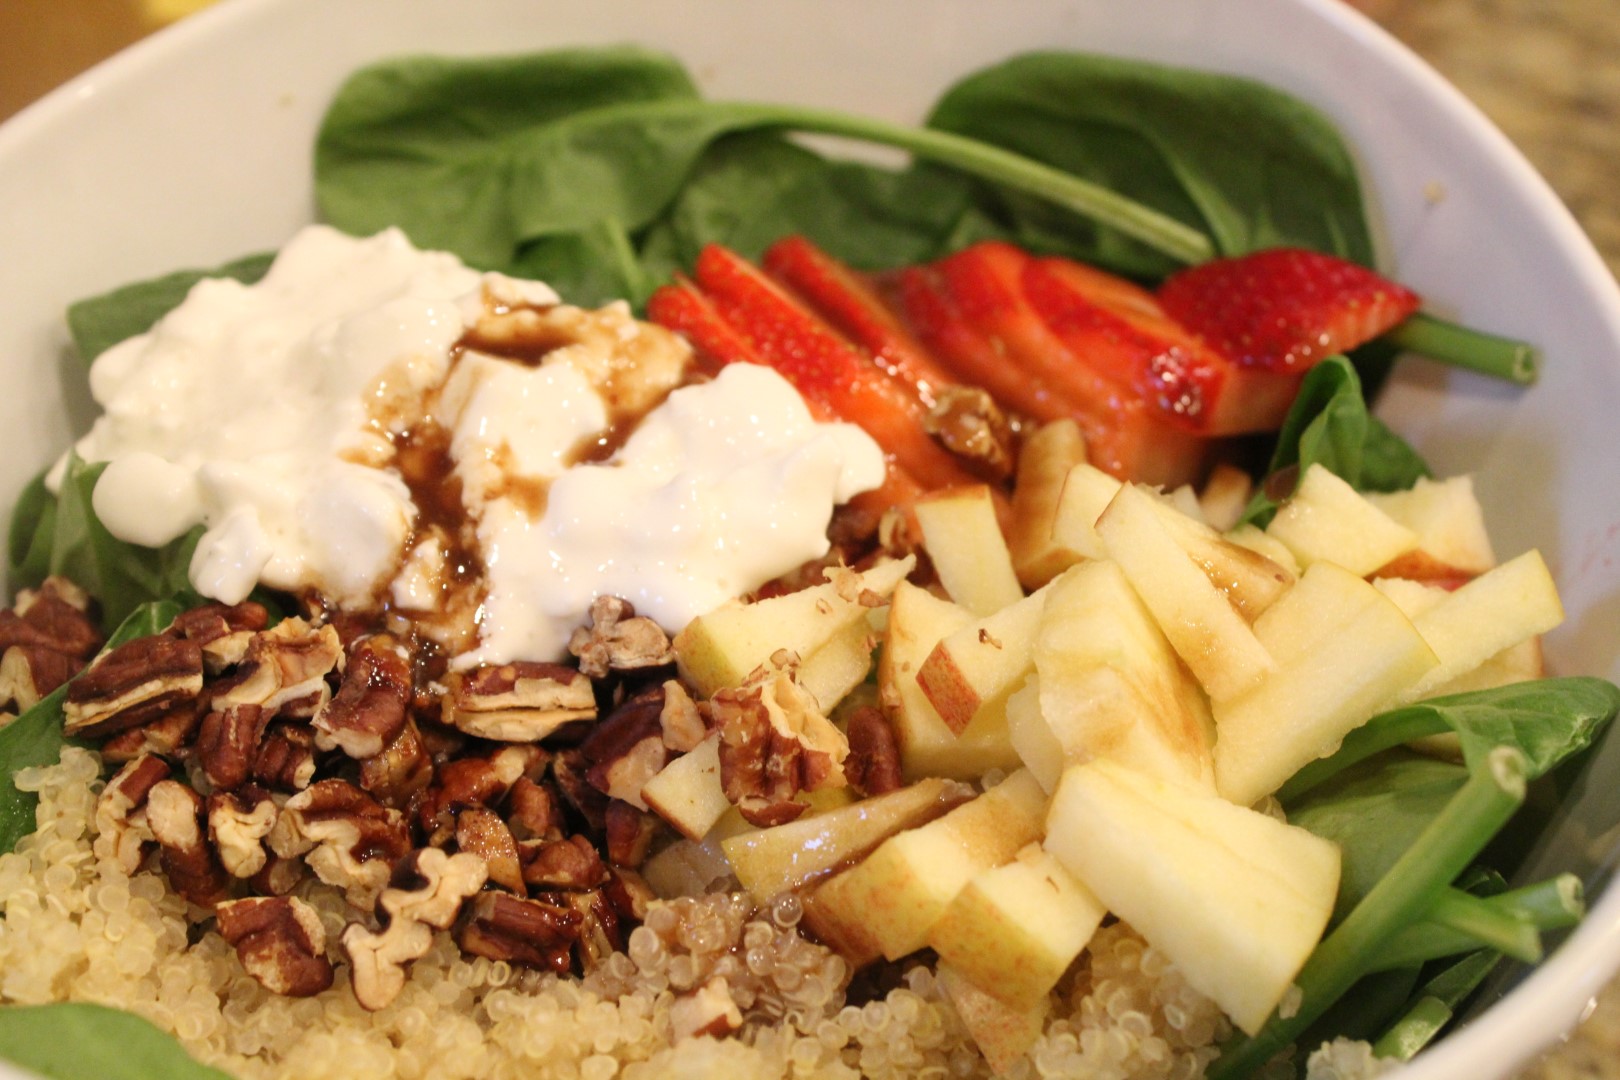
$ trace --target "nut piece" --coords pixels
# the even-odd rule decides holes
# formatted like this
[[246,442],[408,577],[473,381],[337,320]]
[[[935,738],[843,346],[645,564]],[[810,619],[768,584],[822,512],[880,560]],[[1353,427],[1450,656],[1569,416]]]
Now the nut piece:
[[172,629],[182,637],[195,641],[201,647],[206,670],[211,675],[217,675],[242,660],[255,633],[264,629],[268,623],[268,611],[261,605],[250,600],[234,605],[208,604],[185,612],[175,618]]
[[269,854],[262,841],[270,834],[279,812],[268,792],[253,785],[238,791],[216,791],[207,798],[208,837],[216,847],[221,864],[231,876],[244,879],[253,877],[265,867]]
[[868,797],[886,793],[904,786],[899,747],[894,731],[880,708],[865,704],[853,710],[846,725],[850,752],[843,762],[844,771],[850,785],[863,795]]
[[203,687],[203,668],[200,648],[196,643],[160,633],[130,641],[100,656],[69,687],[64,704],[64,732],[71,736],[102,738],[160,719],[175,707],[195,702]]
[[522,899],[500,892],[483,892],[473,901],[458,935],[458,943],[465,953],[566,975],[570,969],[572,947],[578,939],[583,916],[574,909],[537,900]]
[[626,671],[666,665],[675,662],[675,655],[666,632],[649,618],[635,615],[634,607],[627,600],[612,596],[598,596],[590,607],[591,626],[574,629],[569,642],[569,651],[578,658],[580,671],[592,678],[603,678],[613,671]]
[[677,1040],[690,1037],[708,1036],[723,1037],[742,1027],[742,1015],[730,992],[725,977],[715,977],[693,990],[677,997],[671,1007],[670,1018],[673,1036]]
[[489,881],[520,896],[527,894],[517,846],[509,828],[493,811],[482,807],[469,807],[456,816],[456,840],[459,850],[478,856],[486,864]]
[[286,618],[272,628],[253,634],[235,671],[211,688],[210,708],[220,710],[242,704],[259,704],[270,714],[310,716],[330,698],[331,690],[325,679],[330,672],[342,670],[344,655],[337,631],[329,625],[316,628],[302,618]]
[[271,993],[296,997],[313,996],[331,987],[334,969],[325,955],[325,930],[315,909],[301,899],[284,897],[255,897],[223,902],[216,907],[217,925],[222,937],[235,949],[244,969]]
[[638,809],[626,801],[615,799],[609,803],[606,814],[607,849],[609,861],[617,867],[638,867],[645,860],[653,840],[657,833],[661,819],[649,812]]
[[411,660],[405,649],[389,635],[376,635],[358,640],[349,650],[346,674],[336,695],[316,712],[311,723],[317,732],[316,745],[323,750],[340,749],[353,759],[366,759],[381,753],[403,730],[414,694]]
[[1006,417],[989,393],[978,387],[949,386],[940,388],[934,405],[925,421],[925,429],[949,450],[973,463],[988,479],[1003,480],[1012,474],[1015,458],[1013,430]]
[[608,881],[608,872],[594,846],[583,836],[576,835],[560,841],[526,841],[519,846],[519,857],[522,863],[524,880],[528,884],[542,889],[591,890]]
[[213,851],[206,842],[202,826],[203,798],[184,784],[171,779],[163,779],[152,786],[147,799],[147,819],[153,835],[161,849],[161,864],[172,886],[191,903],[206,908],[228,896],[229,879]]
[[133,875],[140,866],[145,844],[155,840],[147,819],[146,803],[150,792],[157,783],[168,778],[171,770],[167,762],[156,756],[146,755],[130,761],[109,780],[98,799],[95,814],[97,834],[93,849],[98,857],[112,860],[128,875]]
[[444,721],[473,736],[507,742],[536,742],[568,722],[596,717],[595,693],[588,675],[562,665],[534,662],[516,662],[451,674],[443,704]]
[[447,762],[439,769],[433,785],[423,795],[417,807],[418,822],[430,846],[442,846],[455,831],[455,817],[464,808],[493,806],[499,804],[520,780],[539,778],[550,756],[540,747],[528,744],[503,747],[485,756],[461,758]]
[[313,731],[303,724],[278,722],[271,725],[261,739],[253,760],[251,777],[260,783],[277,790],[297,792],[308,787],[316,771]]
[[707,735],[709,730],[701,708],[678,680],[671,679],[663,684],[664,697],[660,720],[665,745],[673,751],[684,753],[695,749]]
[[406,965],[425,954],[431,946],[433,929],[448,929],[454,921],[465,899],[479,892],[486,879],[485,863],[475,855],[460,853],[452,856],[437,848],[417,849],[401,861],[391,885],[381,893],[377,906],[386,926],[376,933],[356,922],[346,927],[340,942],[351,963],[354,993],[361,1007],[374,1011],[388,1006],[404,988]]
[[522,840],[532,839],[555,840],[564,838],[565,824],[561,803],[561,797],[554,787],[523,776],[513,785],[508,799],[507,820],[515,838]]
[[78,672],[83,665],[77,658],[45,646],[20,644],[6,648],[0,658],[0,706],[8,706],[18,713],[28,710]]
[[18,645],[48,648],[82,663],[88,660],[101,645],[103,638],[88,614],[89,600],[88,595],[66,578],[51,576],[36,589],[19,592],[14,610],[0,612],[0,652]]
[[270,717],[260,705],[244,704],[210,712],[202,719],[195,748],[198,761],[209,781],[217,789],[230,789],[245,783],[251,774],[253,758]]
[[151,721],[112,736],[100,747],[103,760],[112,763],[127,762],[144,753],[172,756],[187,744],[198,727],[200,715],[195,701],[183,701],[173,705]]
[[359,909],[371,909],[390,878],[393,864],[410,849],[407,824],[401,811],[383,807],[357,787],[337,778],[319,782],[287,800],[268,837],[271,850],[285,859],[305,854],[307,864],[323,882],[343,888],[348,902]]
[[613,799],[623,800],[641,810],[649,809],[641,794],[642,789],[668,762],[670,755],[662,734],[663,689],[656,687],[633,698],[621,705],[597,726],[579,748],[590,765],[585,778],[599,791]]
[[429,756],[420,730],[413,719],[408,718],[399,733],[380,753],[361,762],[359,776],[360,786],[387,805],[404,806],[432,782],[434,772],[432,760]]
[[712,714],[721,733],[719,752],[723,790],[747,821],[765,828],[792,820],[802,813],[805,805],[792,799],[797,792],[846,784],[842,766],[849,749],[845,736],[821,713],[814,699],[795,682],[792,654],[777,653],[771,663],[756,670],[740,687],[716,692],[710,702]]

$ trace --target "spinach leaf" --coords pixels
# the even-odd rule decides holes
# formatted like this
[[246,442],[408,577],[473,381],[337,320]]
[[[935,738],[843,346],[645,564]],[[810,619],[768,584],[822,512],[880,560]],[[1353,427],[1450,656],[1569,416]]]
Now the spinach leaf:
[[14,586],[37,584],[50,574],[57,501],[45,485],[45,473],[41,472],[25,487],[13,509],[8,536],[7,580]]
[[1369,412],[1356,371],[1342,355],[1323,360],[1307,373],[1277,438],[1265,481],[1260,485],[1244,513],[1243,521],[1265,526],[1291,491],[1299,475],[1312,464],[1321,464],[1359,490],[1384,491],[1403,490],[1431,473],[1416,452]]
[[[1310,247],[1371,265],[1372,247],[1354,160],[1331,122],[1306,102],[1251,80],[1097,55],[1049,52],[1022,55],[962,79],[945,94],[927,120],[930,126],[989,142],[1119,191],[1212,237],[1216,254],[1233,255],[1279,245]],[[1124,238],[1105,223],[1088,226],[1056,218],[1046,208],[1022,199],[1005,200],[1021,241],[1140,276],[1159,277],[1176,267],[1162,256]]]
[[202,1065],[189,1056],[174,1038],[135,1014],[87,1002],[38,1006],[8,1006],[0,1009],[0,1058],[55,1080],[231,1080],[226,1073]]
[[125,286],[71,305],[67,315],[69,327],[80,355],[88,362],[110,347],[128,338],[147,331],[161,318],[181,302],[196,282],[206,277],[228,277],[250,284],[262,279],[273,260],[273,254],[257,254],[233,261],[211,270],[185,270]]
[[[62,731],[63,709],[67,686],[57,689],[0,731],[0,853],[14,850],[18,840],[35,830],[34,810],[38,802],[37,794],[16,789],[13,777],[23,768],[51,765],[59,761],[62,747],[66,741]],[[172,600],[144,604],[131,613],[110,637],[108,647],[160,632],[184,609]]]

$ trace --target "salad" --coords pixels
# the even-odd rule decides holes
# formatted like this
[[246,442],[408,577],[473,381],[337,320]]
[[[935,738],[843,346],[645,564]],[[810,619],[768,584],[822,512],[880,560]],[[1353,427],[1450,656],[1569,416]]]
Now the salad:
[[[746,601],[650,620],[614,586],[572,613],[567,656],[494,651],[476,609],[492,606],[488,521],[535,493],[442,468],[461,431],[438,412],[371,417],[418,512],[401,573],[335,587],[310,556],[248,581],[198,575],[264,545],[182,498],[116,506],[120,466],[70,457],[26,494],[12,533],[17,625],[52,614],[58,652],[90,667],[35,699],[0,738],[14,786],[4,791],[7,970],[5,1024],[7,1053],[36,1063],[47,1022],[179,1053],[129,1016],[48,1000],[123,1001],[231,1071],[662,1074],[676,1069],[806,1073],[1249,1075],[1279,1052],[1353,1034],[1316,1061],[1328,1074],[1419,1050],[1503,954],[1530,960],[1580,909],[1569,878],[1512,889],[1478,858],[1537,777],[1586,746],[1616,709],[1616,689],[1595,679],[1541,680],[1534,638],[1558,620],[1557,596],[1533,552],[1497,563],[1463,481],[1438,481],[1364,406],[1381,358],[1277,360],[1273,390],[1224,395],[1231,316],[1175,343],[1186,362],[1148,368],[1156,394],[1118,394],[1111,410],[1057,376],[1046,398],[964,377],[919,379],[919,362],[972,334],[1015,341],[1004,302],[957,321],[925,318],[931,281],[956,300],[1044,269],[1047,325],[1099,296],[1181,326],[1267,248],[1309,248],[1366,263],[1372,250],[1349,155],[1316,114],[1249,82],[1056,53],[1020,58],[962,81],[917,131],[803,109],[704,102],[667,58],[609,49],[492,61],[405,60],[358,73],[332,106],[316,157],[323,215],[358,236],[394,226],[481,269],[445,361],[463,372],[480,356],[539,371],[601,320],[620,340],[682,332],[700,357],[617,430],[604,418],[564,448],[529,520],[548,514],[564,477],[623,464],[660,411],[749,379],[745,359],[780,373],[737,392],[763,399],[785,380],[808,415],[778,423],[832,448],[821,551],[752,573]],[[1322,328],[1334,353],[1379,338],[1524,377],[1523,349],[1420,317],[1399,288],[1297,252],[1282,257],[1373,310],[1364,325]],[[201,274],[182,274],[79,305],[70,316],[82,350],[125,372],[151,326],[182,338]],[[861,136],[912,151],[919,164],[898,173],[820,157],[781,131]],[[847,363],[878,355],[891,376],[939,390],[920,439]],[[1206,465],[1235,436],[1281,425],[1255,486]],[[1267,179],[1206,136],[1235,111],[1271,134]],[[861,301],[864,324],[780,301],[795,273]],[[222,271],[266,290],[293,272],[256,256]],[[1460,762],[1401,749],[1445,735]],[[1153,293],[1087,266],[1154,282],[1199,262]],[[1172,163],[1142,153],[1150,136],[1177,148]],[[667,328],[632,325],[623,298]]]

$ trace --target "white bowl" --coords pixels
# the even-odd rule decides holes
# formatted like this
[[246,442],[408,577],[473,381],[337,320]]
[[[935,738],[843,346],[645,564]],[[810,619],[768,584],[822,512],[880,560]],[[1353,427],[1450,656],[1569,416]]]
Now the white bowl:
[[[400,52],[476,53],[634,40],[678,53],[712,96],[800,101],[916,121],[943,85],[968,70],[1030,48],[1076,47],[1251,75],[1295,93],[1329,112],[1358,150],[1368,191],[1381,216],[1388,265],[1447,316],[1540,343],[1547,356],[1543,382],[1526,392],[1409,360],[1380,405],[1382,415],[1416,443],[1441,474],[1473,470],[1501,552],[1539,546],[1556,572],[1570,618],[1546,643],[1555,672],[1620,676],[1620,495],[1611,470],[1620,448],[1620,290],[1561,205],[1513,147],[1444,80],[1339,0],[1007,0],[992,6],[961,0],[793,0],[546,3],[535,0],[233,0],[148,40],[53,93],[0,128],[0,355],[13,373],[0,412],[11,450],[0,458],[0,502],[5,503],[89,421],[87,397],[60,315],[70,301],[135,279],[273,248],[312,217],[311,146],[319,115],[340,81],[359,64]],[[1620,889],[1601,892],[1586,922],[1549,959],[1475,1020],[1409,1065],[1405,1078],[1502,1076],[1567,1030],[1620,964]],[[1609,740],[1532,857],[1532,866],[1574,869],[1599,889],[1620,847],[1620,740]]]

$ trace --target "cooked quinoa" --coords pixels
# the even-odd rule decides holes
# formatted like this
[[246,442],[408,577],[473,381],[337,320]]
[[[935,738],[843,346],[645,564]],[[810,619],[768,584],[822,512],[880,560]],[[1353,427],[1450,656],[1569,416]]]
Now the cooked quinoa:
[[[343,965],[332,988],[312,998],[279,998],[244,972],[232,948],[214,932],[197,932],[205,911],[189,907],[154,870],[128,877],[96,845],[94,810],[103,768],[97,753],[69,746],[58,765],[19,772],[17,787],[40,794],[36,831],[0,860],[0,1000],[11,1005],[86,1000],[129,1009],[177,1036],[196,1058],[238,1076],[469,1078],[831,1077],[962,1078],[988,1075],[988,1068],[928,965],[916,962],[860,1006],[847,1002],[845,961],[796,932],[797,906],[786,901],[763,913],[742,893],[721,892],[657,904],[620,952],[583,979],[529,971],[461,954],[447,933],[412,968],[403,994],[373,1014],[356,1004]],[[1118,922],[1099,930],[1080,969],[1054,995],[1053,1021],[1011,1077],[1192,1078],[1200,1075],[1231,1028],[1214,1004],[1190,988],[1166,958]],[[746,1023],[733,1039],[688,1038],[671,1045],[671,1010],[677,994],[718,975],[725,976]],[[297,894],[315,906],[333,937],[353,915],[338,890],[307,880]]]

